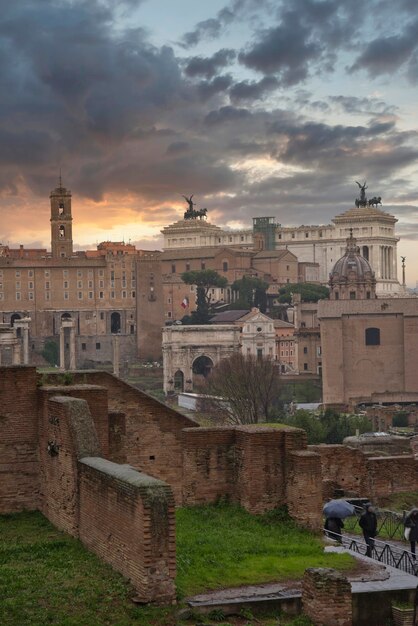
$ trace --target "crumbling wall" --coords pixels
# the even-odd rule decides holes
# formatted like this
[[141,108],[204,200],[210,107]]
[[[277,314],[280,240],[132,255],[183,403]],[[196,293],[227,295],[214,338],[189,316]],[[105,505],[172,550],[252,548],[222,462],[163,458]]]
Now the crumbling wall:
[[129,579],[144,602],[166,602],[174,599],[175,547],[174,500],[171,488],[161,481],[140,473],[128,466],[114,463],[100,457],[100,445],[95,426],[86,400],[64,396],[56,396],[49,399],[42,415],[40,433],[42,511],[57,527],[80,539],[88,547]]
[[[101,371],[75,372],[73,376],[76,383],[86,381],[90,384],[105,387],[108,394],[108,411],[124,417],[124,462],[128,463],[137,469],[169,483],[172,487],[177,505],[182,503],[183,451],[183,428],[199,427],[193,420],[187,418],[158,401],[112,375]],[[112,460],[120,458],[123,451],[119,448]]]
[[289,513],[293,519],[302,525],[313,530],[320,530],[323,524],[322,515],[322,500],[321,459],[319,455],[311,451],[305,450],[293,450],[288,457],[288,466],[286,486],[287,488],[287,502]]
[[[262,513],[287,503],[288,493],[285,485],[289,479],[289,459],[293,451],[306,449],[306,433],[300,429],[259,426],[241,426],[218,428],[183,429],[183,505],[190,505],[216,502],[220,498],[225,497],[239,504],[252,513]],[[321,508],[321,480],[319,456],[313,455],[317,460],[315,468],[318,485],[314,491],[320,493],[315,504],[317,511],[311,515],[319,516]],[[295,500],[293,507],[294,518],[299,519],[299,508]],[[292,465],[292,479],[296,485],[295,476],[299,470],[299,466]],[[303,483],[307,479],[304,473],[299,485],[304,495]]]
[[0,383],[0,514],[15,512],[26,509],[33,510],[39,508],[39,476],[37,402],[36,373],[35,368],[15,366],[1,368]]
[[352,626],[353,622],[353,614],[352,605],[351,586],[347,578],[340,572],[327,568],[308,568],[305,572],[303,579],[302,601],[304,614],[308,616],[314,624],[322,626]]
[[128,466],[123,466],[98,458],[83,458],[80,462],[80,514],[79,537],[85,545],[129,579],[136,590],[141,601],[163,603],[172,602],[175,598],[175,586],[174,581],[176,568],[174,499],[171,488],[165,483],[139,472]]

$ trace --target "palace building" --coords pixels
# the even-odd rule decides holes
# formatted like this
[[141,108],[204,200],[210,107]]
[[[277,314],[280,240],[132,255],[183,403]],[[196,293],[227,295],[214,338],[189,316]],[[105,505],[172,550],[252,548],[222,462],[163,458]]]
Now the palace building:
[[[327,283],[329,272],[344,252],[346,240],[350,233],[356,238],[359,255],[372,266],[376,295],[397,296],[403,292],[397,278],[397,237],[395,233],[396,218],[375,206],[357,206],[334,218],[331,225],[287,227],[277,224],[274,217],[253,217],[253,229],[230,231],[210,223],[206,218],[206,211],[195,211],[163,229],[164,246],[162,251],[143,251],[123,242],[103,242],[94,250],[74,251],[73,240],[72,195],[60,182],[50,195],[51,219],[51,249],[28,249],[21,246],[15,249],[0,244],[0,322],[13,326],[16,321],[30,318],[29,333],[29,362],[36,362],[35,355],[40,353],[48,343],[60,344],[61,366],[86,367],[113,362],[116,336],[121,363],[136,358],[155,360],[161,358],[161,328],[178,320],[195,309],[195,288],[182,282],[181,275],[190,270],[214,269],[228,279],[226,288],[212,290],[211,301],[222,308],[235,300],[237,294],[231,289],[234,281],[245,276],[257,277],[269,283],[268,296],[272,303],[281,286],[288,283],[305,282]],[[317,369],[321,363],[307,363],[309,371]],[[306,331],[306,341],[312,341],[313,331]]]

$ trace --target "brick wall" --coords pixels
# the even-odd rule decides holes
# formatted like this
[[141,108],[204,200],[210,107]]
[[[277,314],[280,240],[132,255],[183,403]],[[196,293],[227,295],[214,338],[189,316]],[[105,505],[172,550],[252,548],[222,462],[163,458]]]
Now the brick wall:
[[303,450],[293,451],[289,454],[286,487],[287,502],[289,513],[293,519],[302,525],[313,530],[317,530],[321,529],[323,524],[322,515],[322,506],[323,500],[321,474],[321,459],[319,455],[311,451]]
[[236,475],[235,498],[248,511],[254,513],[263,513],[285,503],[286,499],[285,482],[286,478],[285,467],[286,462],[285,455],[285,435],[284,431],[272,428],[254,427],[243,427],[236,428]]
[[303,613],[309,617],[314,624],[321,626],[352,626],[353,613],[352,608],[351,585],[345,576],[341,573],[331,569],[325,568],[308,568],[304,573],[302,595]]
[[108,458],[109,454],[109,429],[108,406],[108,393],[106,388],[102,386],[84,383],[80,381],[76,384],[67,386],[65,385],[52,385],[44,386],[39,388],[39,400],[41,413],[48,410],[47,406],[50,398],[54,396],[66,396],[85,400],[87,402],[95,427],[99,443],[102,457]]
[[[183,440],[182,429],[198,426],[194,421],[185,417],[130,385],[105,372],[74,373],[75,382],[87,380],[89,384],[105,387],[108,394],[108,406],[110,412],[116,412],[125,416],[125,461],[137,469],[169,483],[173,489],[177,504],[181,504],[182,496],[183,454]],[[121,450],[117,453],[120,459]]]
[[[88,405],[86,400],[72,398],[68,396],[52,396],[47,403],[43,403],[43,411],[41,415],[39,432],[40,436],[39,444],[40,464],[41,509],[45,516],[56,526],[74,536],[78,537],[79,515],[78,470],[78,459],[86,455],[100,455],[99,443]],[[43,394],[44,400],[49,394]]]
[[183,430],[183,480],[182,503],[184,506],[214,502],[221,497],[229,497],[234,500],[235,472],[235,428],[187,428]]
[[80,463],[80,538],[85,545],[129,579],[143,602],[165,603],[174,601],[175,597],[174,579],[176,558],[175,551],[175,529],[174,500],[171,488],[164,483],[136,471],[132,468],[96,458],[84,458]]
[[380,497],[395,493],[406,491],[414,491],[418,490],[418,460],[411,456],[398,456],[396,457],[369,457],[366,462],[365,472],[367,480],[367,494],[372,498],[378,499]]
[[324,500],[328,497],[332,497],[335,489],[342,489],[360,495],[365,494],[366,486],[366,457],[360,450],[337,444],[331,445],[322,444],[320,445],[309,445],[308,449],[319,454],[321,458],[322,476],[324,491]]
[[[147,602],[169,601],[174,599],[175,553],[174,499],[170,487],[162,482],[137,472],[133,468],[116,464],[99,457],[100,446],[94,422],[86,400],[67,396],[52,396],[43,406],[40,423],[41,493],[42,511],[57,527],[82,540],[86,546],[131,580],[141,599]],[[43,398],[49,397],[47,393],[42,393]]]
[[[263,513],[287,502],[286,483],[288,476],[288,459],[294,450],[303,450],[306,446],[306,433],[298,429],[281,429],[258,426],[240,426],[238,427],[183,429],[183,489],[182,500],[184,505],[191,505],[215,502],[222,497],[226,497],[239,504],[252,513]],[[319,487],[313,492],[321,491],[321,479],[319,459],[318,455],[311,455],[316,459],[315,469]],[[322,501],[320,496],[315,502],[316,512],[311,512],[312,518],[319,519]],[[292,477],[300,468],[295,466]],[[300,485],[307,479],[304,473]],[[312,474],[313,462],[308,469]],[[294,510],[298,513],[298,508],[295,503]]]
[[35,368],[14,366],[1,368],[0,381],[0,514],[15,512],[26,509],[33,510],[39,508],[39,471],[38,444],[36,372]]

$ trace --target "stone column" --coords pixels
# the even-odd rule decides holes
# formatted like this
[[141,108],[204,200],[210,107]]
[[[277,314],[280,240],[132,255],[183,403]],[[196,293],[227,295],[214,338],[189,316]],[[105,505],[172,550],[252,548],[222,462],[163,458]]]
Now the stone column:
[[76,360],[75,339],[75,329],[74,325],[70,327],[70,370],[75,370],[76,368]]
[[21,353],[20,344],[17,339],[16,340],[12,345],[12,363],[13,365],[17,365],[21,364]]
[[64,328],[65,327],[61,326],[60,331],[60,368],[61,370],[65,370],[65,339]]
[[120,360],[120,337],[118,334],[114,334],[112,338],[113,342],[113,374],[118,377],[119,377],[120,373],[120,368],[119,364]]
[[23,364],[28,366],[29,362],[29,328],[26,324],[23,328]]

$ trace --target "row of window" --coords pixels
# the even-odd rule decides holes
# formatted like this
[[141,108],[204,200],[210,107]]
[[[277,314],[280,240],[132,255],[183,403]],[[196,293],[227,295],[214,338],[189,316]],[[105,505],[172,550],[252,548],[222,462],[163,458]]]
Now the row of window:
[[[85,292],[80,292],[80,290],[77,294],[77,300],[83,300],[86,294]],[[22,295],[20,291],[16,291],[15,296],[16,301],[22,301]],[[45,291],[44,297],[47,301],[51,300],[51,291]],[[68,291],[63,291],[63,300],[70,300],[70,295]],[[94,299],[94,291],[87,291],[87,299]],[[122,299],[125,299],[129,297],[128,291],[122,291],[121,294]],[[34,292],[30,291],[28,294],[28,299],[32,301],[34,300]],[[110,291],[109,295],[111,299],[116,299],[116,291]],[[98,299],[105,299],[105,292],[101,291],[98,294]],[[130,294],[130,298],[135,298],[137,293],[133,290]],[[4,293],[0,291],[0,300],[4,300]]]
[[[26,273],[22,270],[15,270],[15,277],[18,278],[23,277]],[[63,278],[68,278],[70,274],[70,270],[66,269],[62,271]],[[94,270],[89,269],[86,274],[88,278],[94,278]],[[27,270],[27,274],[28,278],[34,278],[34,270]],[[104,269],[98,269],[98,276],[102,278],[105,276]],[[83,278],[84,276],[83,270],[77,270],[77,278]],[[51,270],[44,270],[44,274],[45,278],[49,278],[51,275]],[[115,281],[115,272],[113,269],[110,273],[110,279]],[[122,279],[125,280],[127,279],[127,272],[123,270],[122,275]],[[131,270],[131,278],[134,282],[135,278],[135,272]],[[3,270],[0,270],[0,279],[4,278],[3,277]],[[126,264],[122,264],[123,269]],[[114,267],[113,265],[110,267]]]

